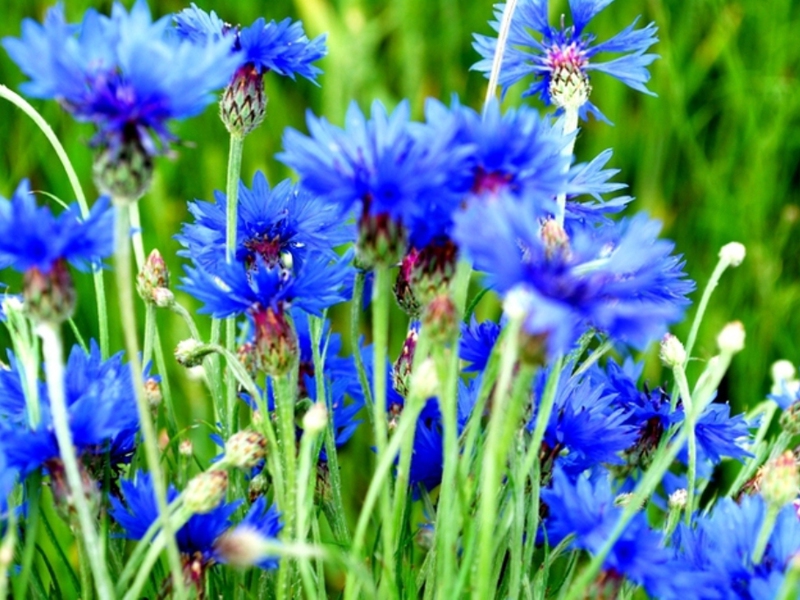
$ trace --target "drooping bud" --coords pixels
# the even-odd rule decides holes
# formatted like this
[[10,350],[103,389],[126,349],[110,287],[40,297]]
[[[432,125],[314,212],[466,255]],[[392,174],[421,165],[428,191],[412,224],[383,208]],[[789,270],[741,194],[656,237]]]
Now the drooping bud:
[[780,456],[765,465],[761,487],[761,493],[767,503],[779,508],[796,499],[800,488],[800,475],[798,471],[796,459],[793,453],[787,450]]
[[409,392],[409,385],[416,346],[418,339],[418,330],[412,325],[409,330],[402,348],[400,355],[395,362],[392,369],[392,381],[394,389],[403,397],[407,397]]
[[220,103],[220,118],[230,134],[243,137],[258,127],[263,121],[266,115],[267,98],[262,75],[252,63],[248,63],[237,70],[231,82],[224,91]]
[[686,352],[684,346],[677,337],[672,334],[667,333],[662,340],[660,348],[660,358],[664,365],[670,368],[682,366],[686,363]]
[[265,458],[267,442],[265,437],[258,432],[245,430],[238,432],[230,437],[225,444],[225,457],[227,464],[242,469],[249,469],[256,466],[259,462]]
[[451,342],[458,333],[459,323],[459,318],[457,313],[457,309],[451,297],[446,293],[435,298],[425,306],[422,318],[422,327],[424,327],[429,338],[434,344]]
[[310,434],[318,434],[326,429],[328,420],[328,412],[324,402],[316,402],[304,413],[302,421],[303,429]]
[[358,238],[356,250],[355,266],[360,269],[368,270],[378,266],[391,267],[400,261],[407,244],[407,233],[403,225],[387,214],[371,215],[368,208],[370,203],[365,200],[363,211],[358,223]]
[[549,95],[552,103],[561,108],[577,110],[587,102],[592,90],[588,76],[585,71],[588,61],[585,55],[585,51],[574,42],[568,45],[554,45],[548,49],[546,61],[550,71]]
[[745,331],[743,325],[740,321],[735,321],[726,325],[717,337],[717,343],[721,352],[730,354],[734,354],[742,350],[745,344]]
[[275,377],[283,376],[289,372],[297,359],[299,353],[296,333],[282,309],[274,310],[270,308],[256,310],[252,313],[255,329],[255,339],[256,359],[259,370],[263,371],[269,375]]
[[207,513],[217,507],[224,498],[228,487],[228,472],[221,470],[211,470],[199,474],[190,480],[185,488],[184,503],[185,508],[194,514],[202,514]]
[[203,344],[194,338],[189,338],[178,343],[175,352],[175,357],[178,363],[189,368],[201,365],[204,358],[213,352],[208,346]]
[[137,291],[140,297],[147,303],[157,303],[154,297],[155,291],[159,288],[164,288],[168,290],[170,282],[170,274],[166,264],[162,256],[158,250],[154,249],[147,258],[140,271],[137,276]]
[[44,273],[36,267],[29,268],[24,274],[23,293],[24,298],[23,305],[25,313],[32,319],[40,323],[51,323],[57,325],[69,319],[73,314],[76,302],[76,294],[72,278],[65,260],[60,259],[53,264],[49,272]]
[[95,156],[93,166],[93,179],[98,189],[101,193],[109,196],[117,203],[123,204],[137,202],[151,186],[153,171],[153,162],[152,157],[145,149],[134,127],[134,131],[124,134],[125,140],[118,144],[101,146]]
[[746,254],[746,250],[744,245],[738,242],[731,242],[721,247],[719,254],[719,258],[727,261],[730,266],[737,267],[743,262]]

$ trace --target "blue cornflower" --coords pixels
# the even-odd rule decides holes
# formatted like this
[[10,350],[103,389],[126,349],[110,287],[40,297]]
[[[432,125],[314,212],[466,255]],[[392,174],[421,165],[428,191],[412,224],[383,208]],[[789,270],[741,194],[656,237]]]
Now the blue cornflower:
[[[614,0],[569,0],[574,25],[566,28],[563,17],[559,28],[548,25],[548,0],[520,0],[514,13],[498,82],[505,89],[530,75],[536,79],[523,96],[539,95],[546,104],[554,104],[561,108],[568,106],[578,110],[584,121],[590,113],[599,119],[606,120],[600,111],[588,100],[591,90],[589,71],[597,71],[607,73],[634,89],[652,95],[645,85],[651,77],[647,68],[658,56],[645,51],[658,41],[654,22],[641,29],[634,29],[639,18],[617,35],[605,42],[594,44],[595,36],[584,31],[590,20]],[[489,75],[497,45],[496,37],[475,35],[474,47],[484,58],[472,67]],[[602,52],[621,53],[621,57],[605,62],[594,62],[594,58]],[[506,4],[498,4],[495,10],[496,20],[489,24],[497,32]],[[531,29],[542,35],[541,41],[531,34]]]
[[34,269],[46,275],[59,263],[66,261],[81,270],[86,270],[91,265],[97,265],[104,258],[113,253],[114,214],[106,198],[101,198],[92,208],[86,219],[81,219],[79,207],[74,204],[57,216],[53,215],[49,207],[37,205],[28,180],[22,180],[10,200],[0,197],[0,268],[11,267],[20,272],[25,272]]
[[249,27],[232,26],[222,21],[213,10],[208,14],[193,3],[190,8],[184,9],[174,17],[179,36],[197,43],[223,39],[228,41],[231,50],[238,58],[238,68],[248,67],[253,68],[260,74],[271,71],[294,79],[297,74],[313,82],[322,70],[312,64],[327,55],[326,35],[321,35],[311,40],[305,34],[301,22],[287,18],[279,22],[272,20],[268,22],[263,18],[258,19]]
[[491,321],[478,322],[473,314],[470,324],[462,323],[461,328],[461,336],[459,344],[459,357],[469,364],[465,370],[467,372],[482,372],[488,363],[492,351],[501,331],[501,326]]
[[218,557],[221,561],[246,566],[252,564],[266,570],[278,568],[278,557],[274,556],[261,557],[253,564],[252,559],[252,550],[246,546],[251,544],[254,537],[261,540],[276,540],[283,526],[280,520],[280,513],[275,505],[268,507],[264,496],[260,496],[252,505],[246,516],[234,528],[217,540],[215,544]]
[[504,195],[489,205],[477,203],[455,217],[454,240],[470,255],[477,269],[487,272],[490,282],[503,297],[513,294],[524,315],[524,329],[530,335],[545,336],[548,356],[566,353],[588,326],[608,334],[610,338],[640,348],[664,335],[667,324],[679,321],[689,300],[685,296],[694,289],[694,284],[685,277],[681,256],[672,255],[673,243],[656,238],[661,225],[642,214],[611,227],[575,228],[570,237],[553,219],[542,223],[523,203]]
[[[548,458],[556,465],[572,476],[598,465],[618,465],[624,462],[620,455],[636,441],[639,434],[638,427],[628,423],[628,414],[614,403],[614,396],[605,385],[593,382],[590,377],[572,377],[573,365],[567,364],[560,373],[553,410],[546,428],[543,442]],[[532,431],[536,424],[538,405],[543,396],[548,377],[552,376],[552,370],[546,369],[538,372],[534,382],[534,410],[526,427]]]
[[5,529],[5,523],[9,510],[8,501],[16,484],[18,475],[17,470],[8,465],[5,454],[4,447],[0,444],[0,532],[4,533]]
[[93,122],[99,130],[95,142],[116,151],[131,144],[149,156],[164,151],[174,138],[166,126],[170,119],[183,119],[200,113],[214,98],[212,92],[224,86],[230,80],[239,58],[230,52],[230,43],[226,40],[207,39],[200,43],[181,39],[170,26],[171,16],[153,22],[146,0],[137,0],[129,13],[120,2],[115,2],[110,18],[88,9],[80,24],[68,24],[65,19],[63,5],[59,4],[49,10],[42,25],[28,19],[23,22],[21,38],[6,38],[1,42],[11,57],[31,79],[21,87],[25,93],[37,98],[55,98],[79,120]]
[[790,562],[800,551],[800,521],[793,505],[782,507],[768,541],[764,557],[759,564],[754,564],[752,558],[755,546],[767,509],[765,501],[759,496],[745,496],[737,503],[728,498],[719,499],[709,514],[696,514],[692,527],[680,526],[675,534],[673,542],[677,556],[692,564],[695,569],[709,575],[714,595],[688,594],[687,600],[709,597],[718,597],[727,600],[744,600],[774,598],[783,581]]
[[[645,514],[639,511],[629,523],[603,562],[604,575],[600,580],[605,587],[603,591],[610,597],[616,597],[625,579],[643,587],[652,598],[680,598],[685,593],[703,593],[711,584],[710,578],[705,577],[683,559],[674,556],[665,546],[660,534],[650,528]],[[549,545],[554,546],[570,535],[575,535],[569,547],[597,553],[604,544],[622,512],[622,508],[617,505],[608,474],[600,471],[592,477],[582,476],[573,481],[560,469],[555,469],[551,488],[542,490],[542,500],[548,507],[548,515],[544,524]]]
[[281,311],[290,304],[313,314],[320,315],[325,308],[347,299],[351,276],[350,255],[332,262],[325,256],[310,256],[291,273],[281,264],[269,265],[259,255],[251,269],[240,263],[219,263],[212,273],[199,266],[187,266],[181,289],[204,303],[199,312],[219,319],[247,313],[255,315],[269,309],[275,312]]
[[[291,256],[293,264],[300,265],[307,254],[320,254],[329,258],[335,258],[334,247],[353,240],[355,233],[341,218],[335,208],[287,179],[271,189],[265,175],[259,171],[254,175],[251,188],[239,182],[236,259],[251,267],[259,256],[269,265],[276,265],[286,253]],[[188,204],[196,222],[183,225],[182,234],[176,237],[185,248],[181,255],[193,258],[195,263],[212,272],[218,263],[225,261],[227,196],[218,190],[215,194],[215,202],[196,202]]]
[[[111,456],[115,465],[129,461],[133,451],[132,440],[138,430],[139,422],[130,369],[122,360],[121,352],[104,361],[96,344],[93,340],[88,354],[76,344],[69,355],[65,369],[65,394],[71,434],[77,451],[88,459],[95,457],[102,460],[110,449],[115,449]],[[34,429],[30,427],[30,416],[24,394],[24,374],[13,354],[9,353],[10,370],[0,370],[0,425],[9,463],[24,476],[50,461],[61,457],[54,431],[47,388],[43,382],[37,381],[40,420]]]
[[[729,404],[713,403],[704,409],[698,418],[695,429],[697,441],[698,459],[716,465],[725,457],[737,459],[741,461],[753,455],[742,447],[752,441],[751,429],[759,423],[749,423],[743,414],[731,416],[731,408]],[[688,456],[685,448],[678,457],[683,463],[688,463]],[[683,407],[679,412],[683,413]]]

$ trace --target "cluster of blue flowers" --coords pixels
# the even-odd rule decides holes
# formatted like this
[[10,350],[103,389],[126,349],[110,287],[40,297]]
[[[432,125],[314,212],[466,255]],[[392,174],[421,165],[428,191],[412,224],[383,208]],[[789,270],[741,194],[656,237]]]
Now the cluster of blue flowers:
[[[533,76],[527,93],[559,109],[545,116],[529,105],[506,109],[491,99],[480,113],[458,101],[427,100],[422,120],[413,120],[407,100],[390,110],[376,100],[367,114],[353,102],[341,128],[308,111],[306,133],[289,128],[277,158],[300,176],[271,186],[262,172],[207,201],[189,202],[191,217],[176,236],[187,264],[179,288],[199,303],[198,313],[230,321],[229,348],[193,341],[200,354],[238,350],[242,386],[231,393],[270,429],[275,421],[288,434],[274,451],[292,468],[307,431],[280,413],[278,387],[289,381],[292,417],[309,404],[327,407],[330,441],[315,448],[317,495],[330,504],[333,452],[354,437],[365,409],[388,421],[375,429],[392,435],[403,413],[420,400],[407,478],[412,498],[432,507],[447,467],[445,440],[457,439],[459,460],[477,460],[465,437],[485,442],[484,425],[506,416],[487,399],[503,396],[497,373],[505,336],[516,336],[506,375],[521,403],[515,437],[536,463],[517,488],[535,476],[530,543],[587,552],[603,561],[588,596],[618,597],[629,584],[656,598],[775,598],[800,550],[797,489],[782,489],[773,472],[797,472],[793,457],[771,456],[765,468],[707,507],[693,495],[713,482],[723,458],[746,463],[758,453],[765,429],[759,419],[732,414],[725,398],[710,398],[696,410],[690,397],[642,381],[643,365],[631,359],[631,351],[643,351],[683,318],[695,287],[672,243],[659,237],[661,225],[643,213],[616,218],[633,200],[620,193],[610,149],[579,165],[573,158],[577,118],[606,118],[591,101],[590,71],[601,71],[646,94],[656,27],[633,25],[598,45],[584,28],[611,0],[569,0],[573,25],[549,26],[547,0],[521,0],[509,24],[506,5],[497,6],[494,31],[509,27],[498,76],[502,90]],[[299,22],[258,20],[250,26],[231,25],[196,6],[154,21],[144,0],[138,0],[129,12],[116,2],[109,17],[88,10],[80,24],[67,24],[61,4],[48,11],[44,24],[25,21],[21,38],[5,38],[3,45],[30,80],[22,89],[32,97],[57,99],[76,118],[96,125],[101,187],[117,198],[121,162],[131,175],[133,149],[148,161],[175,142],[167,122],[199,114],[223,87],[220,116],[236,142],[265,118],[263,76],[268,72],[316,81],[326,49],[324,35],[310,41]],[[0,266],[24,273],[22,300],[5,301],[0,314],[16,343],[0,373],[0,500],[33,473],[42,473],[65,502],[70,500],[47,387],[38,377],[38,350],[21,346],[18,321],[57,327],[70,318],[76,301],[68,264],[82,271],[98,269],[113,250],[113,213],[105,196],[84,216],[72,205],[57,216],[39,204],[24,181],[9,200],[0,198]],[[95,342],[70,350],[63,382],[70,434],[85,478],[85,495],[95,497],[106,486],[110,515],[126,539],[143,540],[160,517],[155,476],[130,468],[141,441],[135,376],[157,389],[159,378],[132,372],[119,353],[106,359]],[[225,471],[216,503],[188,516],[174,535],[187,578],[203,595],[206,573],[216,563],[239,565],[235,545],[251,534],[265,540],[294,532],[294,515],[281,515],[264,482],[276,479],[260,432],[240,464],[226,463],[239,422],[231,417],[213,436],[225,450],[216,467],[242,467],[250,481],[250,507],[242,517],[244,499],[230,498]],[[411,321],[401,355],[393,363],[354,335],[352,357],[326,317],[327,309],[352,298],[369,277],[398,267],[394,296]],[[504,307],[498,321],[479,321],[455,300],[455,281],[466,264]],[[446,387],[415,360],[422,336],[456,364],[454,421],[447,419]],[[785,412],[781,423],[787,435],[798,433],[799,384],[792,373],[777,378],[771,398]],[[650,508],[628,506],[661,452],[675,448],[674,463],[647,499]],[[497,39],[478,34],[474,45],[483,58],[474,69],[497,76]],[[253,563],[266,570],[278,567],[278,557],[262,555]],[[175,506],[187,498],[170,484],[165,498]],[[609,62],[595,62],[603,52],[622,54]],[[176,300],[168,289],[162,305],[175,309]],[[664,361],[683,370],[687,357]],[[611,348],[622,358],[598,360]],[[692,393],[703,397],[705,380]]]

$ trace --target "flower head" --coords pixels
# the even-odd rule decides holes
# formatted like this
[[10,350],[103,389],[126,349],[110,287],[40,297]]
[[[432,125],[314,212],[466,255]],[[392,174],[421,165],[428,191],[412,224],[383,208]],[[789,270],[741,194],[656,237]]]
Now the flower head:
[[[316,196],[288,180],[281,182],[271,189],[265,175],[259,171],[254,175],[250,189],[240,181],[235,259],[252,268],[259,256],[267,265],[276,265],[289,255],[292,265],[301,265],[307,254],[319,254],[334,259],[333,248],[352,240],[355,234],[343,221],[334,206],[323,202]],[[195,201],[188,206],[195,219],[194,223],[185,225],[177,239],[187,248],[180,254],[193,258],[196,263],[212,272],[219,263],[225,261],[227,196],[221,192],[215,192],[215,203]]]
[[280,513],[275,505],[268,507],[264,496],[260,496],[252,505],[247,514],[240,523],[217,539],[215,543],[215,551],[221,561],[236,566],[246,566],[255,565],[265,570],[278,568],[278,557],[266,555],[259,548],[267,541],[275,541],[283,527],[280,521]]
[[5,38],[2,43],[12,58],[30,78],[22,90],[34,97],[58,99],[78,120],[94,122],[98,129],[97,143],[116,149],[134,140],[150,155],[163,151],[173,138],[166,125],[170,119],[183,119],[197,114],[214,99],[212,92],[228,83],[238,60],[232,55],[227,40],[207,40],[201,43],[181,39],[170,26],[170,16],[153,21],[146,0],[138,0],[129,12],[117,1],[109,18],[89,9],[80,24],[67,24],[61,3],[49,10],[43,24],[25,20],[21,39]]
[[[536,80],[523,95],[539,95],[546,104],[555,104],[560,108],[571,107],[578,110],[584,120],[590,114],[605,121],[604,116],[588,99],[592,90],[589,75],[592,71],[604,72],[618,79],[635,90],[652,94],[645,86],[650,77],[647,67],[656,59],[658,55],[645,53],[656,41],[657,27],[652,23],[641,29],[635,29],[638,18],[621,32],[605,42],[595,43],[595,36],[584,31],[589,21],[614,0],[569,0],[573,25],[565,26],[563,16],[559,28],[548,25],[548,0],[520,0],[513,16],[507,45],[505,49],[499,83],[505,89],[530,75]],[[489,75],[498,42],[494,36],[475,35],[474,48],[484,57],[473,68]],[[489,24],[498,32],[506,5],[498,4],[495,11],[496,20]],[[604,62],[596,62],[595,57],[604,52],[622,54],[619,58]],[[530,31],[536,31],[541,37],[537,39]]]

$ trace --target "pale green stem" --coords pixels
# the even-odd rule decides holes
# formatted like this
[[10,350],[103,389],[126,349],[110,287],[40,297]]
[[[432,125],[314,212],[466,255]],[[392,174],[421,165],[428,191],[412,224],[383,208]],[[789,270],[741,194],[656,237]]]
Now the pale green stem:
[[508,392],[519,350],[520,321],[513,320],[508,323],[508,334],[505,340],[506,347],[502,356],[499,376],[494,395],[492,413],[488,427],[486,446],[481,473],[479,515],[479,550],[476,574],[476,583],[472,593],[474,597],[483,598],[492,597],[492,583],[491,579],[495,542],[495,523],[497,518],[498,500],[502,476],[502,462],[505,457],[502,452],[504,445],[502,438],[505,428],[506,411],[509,398]]
[[[142,368],[139,355],[135,309],[131,279],[131,248],[129,238],[129,212],[123,203],[118,203],[116,214],[117,225],[115,258],[120,310],[127,353],[130,366],[147,465],[151,474],[159,513],[162,517],[168,514],[166,494],[166,486],[160,463],[160,452],[157,445],[157,434],[150,415],[149,406],[144,394],[142,375]],[[166,540],[167,554],[177,597],[184,599],[185,595],[179,549],[169,522],[166,518],[164,524],[164,535]]]
[[[282,540],[289,542],[294,541],[296,536],[295,525],[296,511],[295,507],[297,470],[297,454],[295,427],[296,383],[296,378],[291,378],[296,372],[293,368],[287,376],[272,378],[276,409],[280,433],[280,448],[283,459],[285,490],[282,509],[284,525],[281,535]],[[294,571],[291,561],[281,561],[279,568],[277,593],[279,598],[292,598],[291,589]]]
[[[568,106],[564,108],[562,134],[564,137],[571,136],[570,140],[562,150],[562,156],[572,157],[574,150],[576,137],[575,132],[577,128],[579,116],[579,112],[577,107]],[[557,206],[555,218],[559,225],[564,225],[566,205],[566,192],[560,192],[557,197]],[[569,169],[569,163],[565,166]]]
[[686,374],[682,365],[676,365],[673,369],[674,376],[680,392],[680,396],[683,403],[686,426],[688,433],[688,449],[687,494],[685,513],[685,521],[687,526],[691,525],[691,520],[694,509],[697,469],[696,424],[697,414],[694,409]]
[[93,573],[98,597],[102,600],[113,598],[113,589],[102,552],[102,548],[95,523],[85,495],[76,452],[69,427],[69,416],[66,404],[64,378],[63,349],[61,335],[56,325],[48,323],[40,323],[37,328],[37,334],[41,336],[45,371],[54,429],[70,492],[84,543],[87,550],[89,564]]
[[[5,98],[20,109],[33,120],[48,140],[55,151],[67,175],[68,180],[80,208],[82,217],[86,218],[90,212],[87,201],[76,172],[63,146],[49,125],[36,109],[23,98],[4,85],[0,85],[0,97]],[[98,314],[99,338],[101,353],[105,359],[109,354],[109,325],[105,287],[102,270],[94,270],[93,275]]]
[[714,269],[707,285],[703,292],[697,311],[693,320],[687,342],[685,346],[687,361],[691,358],[692,353],[703,318],[713,291],[717,286],[722,275],[730,264],[727,258],[721,257]]
[[[310,518],[313,507],[313,495],[309,493],[316,481],[316,464],[315,455],[317,446],[316,441],[321,431],[310,432],[304,429],[300,444],[300,461],[297,488],[297,532],[296,541],[303,543],[307,539]],[[315,597],[315,585],[311,566],[307,560],[299,562],[301,576],[306,595],[309,599]]]
[[367,414],[371,423],[374,417],[373,412],[373,403],[372,392],[361,352],[360,342],[359,344],[360,334],[359,328],[361,311],[361,302],[364,289],[366,273],[357,269],[353,290],[353,296],[351,302],[350,324],[351,328],[351,342],[352,350],[361,386],[365,397],[365,401],[368,409]]
[[[384,266],[377,266],[375,273],[375,281],[373,303],[373,355],[374,415],[373,426],[378,460],[387,450],[387,416],[386,409],[387,387],[387,376],[386,365],[388,353],[388,345],[391,290],[390,270]],[[393,531],[391,486],[387,485],[381,488],[379,509],[381,517],[382,559],[384,574],[382,589],[395,590],[394,547],[394,536]]]
[[[37,470],[32,472],[26,479],[24,483],[28,499],[24,546],[21,562],[21,567],[18,582],[13,588],[17,598],[26,598],[27,594],[36,546],[36,541],[40,518],[40,498],[42,491],[41,481],[42,477],[41,472]],[[4,592],[0,589],[0,598],[5,598]],[[0,577],[5,578],[5,568]],[[3,565],[8,568],[11,565]]]
[[321,338],[324,327],[324,319],[313,317],[309,317],[312,345],[312,355],[315,375],[317,402],[324,400],[329,411],[329,418],[324,437],[324,441],[327,461],[329,481],[331,488],[331,501],[323,501],[323,508],[337,542],[344,545],[350,545],[350,535],[345,517],[342,496],[341,476],[335,439],[333,408],[328,401],[325,390],[324,365],[324,359],[320,351]]
[[496,98],[498,82],[501,71],[504,53],[506,47],[517,0],[507,0],[498,32],[498,38],[488,85],[484,103],[484,112],[492,100]]
[[[227,197],[226,204],[226,261],[230,264],[234,262],[237,244],[238,197],[244,137],[240,135],[231,134],[227,169],[226,192]],[[227,431],[230,436],[236,431],[235,415],[236,395],[236,388],[233,376],[229,372],[226,377],[226,399]],[[229,317],[226,322],[226,349],[230,352],[235,352],[236,334],[236,317]]]
[[768,504],[765,516],[757,538],[752,558],[753,563],[757,565],[762,561],[769,539],[773,531],[780,511],[778,507],[773,504]]
[[785,577],[778,594],[778,600],[796,600],[800,594],[800,565],[797,560],[791,560],[787,567],[787,571]]

